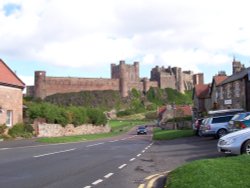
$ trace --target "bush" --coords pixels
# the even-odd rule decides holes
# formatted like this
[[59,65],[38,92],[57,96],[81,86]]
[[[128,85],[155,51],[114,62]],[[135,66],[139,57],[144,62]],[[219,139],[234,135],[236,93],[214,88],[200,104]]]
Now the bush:
[[89,123],[93,124],[94,125],[105,125],[107,123],[107,119],[106,116],[102,110],[96,109],[91,109],[93,108],[89,109],[88,108],[87,112],[89,119]]
[[5,131],[7,128],[8,127],[4,124],[2,125],[0,125],[0,135],[2,135]]
[[15,125],[11,128],[9,130],[8,134],[13,137],[15,138],[16,137],[21,137],[28,138],[32,137],[32,135],[33,129],[31,125],[26,125],[22,123],[19,123]]

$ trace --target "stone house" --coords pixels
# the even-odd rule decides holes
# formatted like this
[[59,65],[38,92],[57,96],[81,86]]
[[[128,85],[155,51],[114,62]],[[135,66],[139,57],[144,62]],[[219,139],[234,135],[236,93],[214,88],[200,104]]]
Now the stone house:
[[218,94],[218,104],[220,108],[221,109],[238,108],[242,108],[248,111],[250,110],[250,67],[245,69],[244,69],[239,72],[236,71],[233,75],[229,77],[219,84],[217,88]]
[[204,113],[207,113],[211,108],[211,97],[210,99],[211,84],[196,84],[193,90],[193,97],[192,95],[194,105],[193,110],[193,116],[196,117],[200,117],[204,115]]
[[218,96],[218,92],[217,88],[219,84],[223,81],[229,77],[227,76],[226,76],[225,72],[219,72],[219,74],[215,76],[214,76],[212,81],[210,94],[211,100],[211,105],[213,110],[219,109],[218,100],[217,102]]
[[5,124],[9,127],[13,126],[15,124],[23,121],[23,94],[22,92],[25,86],[25,85],[9,67],[5,64],[3,60],[0,59],[0,125]]

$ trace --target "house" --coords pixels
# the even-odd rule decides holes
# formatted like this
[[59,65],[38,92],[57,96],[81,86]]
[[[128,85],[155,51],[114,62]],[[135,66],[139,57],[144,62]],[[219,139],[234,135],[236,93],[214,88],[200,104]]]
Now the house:
[[201,117],[211,109],[211,102],[210,93],[211,85],[209,84],[196,84],[193,90],[193,100],[194,104],[193,113],[194,117]]
[[218,93],[217,88],[219,84],[223,81],[228,78],[228,77],[225,72],[222,71],[218,73],[218,75],[213,76],[213,80],[212,81],[210,94],[211,100],[211,105],[213,110],[219,109],[218,100],[217,102],[218,97]]
[[9,127],[13,126],[15,124],[23,121],[23,94],[22,92],[25,86],[25,85],[9,67],[5,64],[3,60],[0,59],[0,125],[5,124]]
[[238,108],[242,108],[248,111],[250,110],[250,67],[248,68],[243,69],[239,72],[236,72],[231,76],[226,79],[219,84],[217,88],[218,94],[218,103],[221,109]]

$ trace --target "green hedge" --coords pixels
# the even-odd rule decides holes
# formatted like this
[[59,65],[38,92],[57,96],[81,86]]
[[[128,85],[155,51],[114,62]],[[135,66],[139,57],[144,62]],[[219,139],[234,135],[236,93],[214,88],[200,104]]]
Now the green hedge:
[[17,124],[13,126],[13,127],[9,129],[8,133],[11,137],[15,138],[16,137],[21,137],[28,138],[32,137],[32,135],[33,129],[31,125],[20,123]]
[[27,104],[28,108],[26,114],[31,121],[32,121],[37,118],[42,118],[46,119],[46,122],[51,123],[56,123],[60,124],[64,126],[68,124],[72,124],[76,126],[89,123],[96,125],[102,125],[107,123],[107,119],[103,111],[104,110],[92,108],[77,107],[75,106],[63,107],[56,105],[44,102],[37,103],[33,102]]

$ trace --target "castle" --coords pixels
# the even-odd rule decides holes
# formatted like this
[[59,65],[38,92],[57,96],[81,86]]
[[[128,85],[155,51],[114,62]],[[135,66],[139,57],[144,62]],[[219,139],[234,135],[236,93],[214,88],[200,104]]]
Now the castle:
[[195,74],[191,71],[184,71],[182,72],[181,68],[174,67],[174,68],[169,67],[166,69],[163,67],[160,68],[157,66],[151,70],[151,79],[145,78],[140,79],[139,74],[139,62],[134,62],[133,65],[126,64],[125,61],[120,61],[119,65],[111,64],[111,79],[97,78],[89,78],[67,77],[47,77],[45,71],[35,71],[35,86],[27,86],[27,96],[30,96],[43,99],[47,96],[52,95],[58,93],[64,93],[85,91],[108,90],[112,90],[119,91],[122,97],[127,97],[130,91],[134,88],[142,92],[146,93],[151,87],[168,88],[172,88],[177,90],[183,92],[187,90],[191,90],[195,84],[199,83],[203,83],[203,74]]

